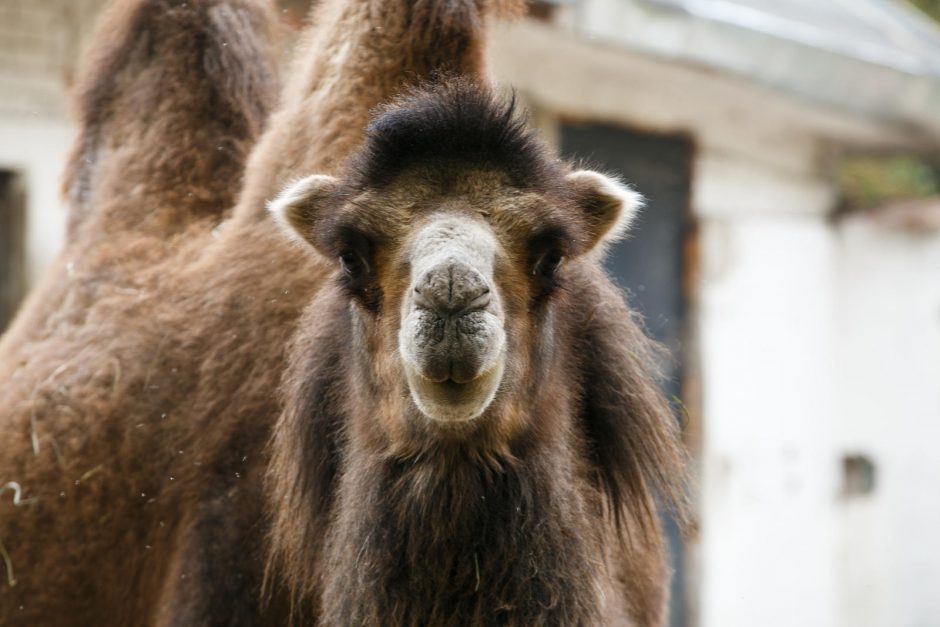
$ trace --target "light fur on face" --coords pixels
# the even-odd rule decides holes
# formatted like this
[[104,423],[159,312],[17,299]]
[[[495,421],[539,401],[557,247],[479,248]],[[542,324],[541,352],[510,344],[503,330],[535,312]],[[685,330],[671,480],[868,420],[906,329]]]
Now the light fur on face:
[[[411,269],[410,284],[402,303],[399,350],[412,398],[421,412],[431,420],[452,422],[472,420],[483,414],[494,398],[503,376],[506,348],[503,311],[493,277],[497,243],[491,232],[481,224],[467,217],[442,214],[434,217],[412,238],[407,252]],[[450,315],[429,309],[427,298],[418,291],[419,286],[440,275],[447,276],[449,297],[453,297],[456,310]],[[440,370],[441,361],[449,375],[429,374]],[[464,300],[460,301],[462,289]]]

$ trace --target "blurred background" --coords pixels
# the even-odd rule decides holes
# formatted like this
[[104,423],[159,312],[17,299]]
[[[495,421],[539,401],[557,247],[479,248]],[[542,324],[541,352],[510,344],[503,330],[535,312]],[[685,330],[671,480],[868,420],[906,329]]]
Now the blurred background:
[[[939,0],[560,0],[531,3],[528,19],[495,28],[492,40],[493,71],[501,84],[514,86],[531,111],[531,121],[560,152],[620,174],[649,198],[635,234],[613,251],[608,266],[645,316],[650,332],[670,347],[675,358],[667,385],[683,423],[695,473],[693,526],[683,535],[672,529],[675,559],[673,623],[676,627],[795,626],[940,626],[940,57]],[[103,0],[0,0],[0,330],[60,246],[65,215],[58,182],[75,129],[68,116],[68,92]],[[311,3],[294,0],[280,2],[286,55]]]

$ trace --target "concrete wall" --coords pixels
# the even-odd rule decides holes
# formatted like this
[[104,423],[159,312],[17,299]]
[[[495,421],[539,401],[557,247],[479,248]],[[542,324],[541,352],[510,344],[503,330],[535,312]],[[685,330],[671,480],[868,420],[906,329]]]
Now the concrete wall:
[[[808,173],[754,174],[752,163],[735,164],[731,155],[705,156],[700,160],[722,162],[699,168],[700,182],[694,202],[701,223],[701,277],[696,325],[703,387],[699,567],[699,625],[711,627],[759,624],[763,626],[924,627],[940,624],[940,457],[935,450],[940,438],[940,233],[899,231],[862,215],[833,222],[822,181]],[[855,477],[857,460],[864,461],[863,478]]]
[[841,627],[930,627],[940,624],[940,455],[936,450],[940,439],[940,233],[897,231],[861,215],[843,222],[838,230],[839,266],[837,270],[839,301],[837,339],[839,349],[836,378],[839,401],[836,426],[837,445],[843,454],[866,457],[874,466],[874,484],[868,494],[840,495],[838,502],[838,581]]
[[61,171],[75,131],[67,115],[67,89],[74,79],[80,57],[104,0],[4,0],[0,5],[0,168],[18,173],[25,189],[27,206],[26,265],[28,283],[33,283],[61,246],[66,211],[59,195]]
[[4,0],[0,5],[0,117],[15,116],[37,118],[62,118],[65,114],[65,88],[74,78],[84,45],[104,0]]
[[742,625],[824,627],[836,624],[833,497],[838,482],[832,448],[834,395],[833,341],[834,238],[826,218],[832,196],[813,174],[767,169],[755,173],[755,165],[727,153],[701,156],[700,179],[692,205],[700,221],[701,265],[696,318],[692,321],[698,339],[702,394],[701,484],[699,566],[699,625],[711,627]]
[[16,172],[21,179],[26,199],[26,278],[28,286],[34,284],[60,248],[64,231],[66,209],[59,192],[61,175],[67,152],[74,135],[74,128],[61,119],[51,118],[41,120],[0,118],[0,169]]

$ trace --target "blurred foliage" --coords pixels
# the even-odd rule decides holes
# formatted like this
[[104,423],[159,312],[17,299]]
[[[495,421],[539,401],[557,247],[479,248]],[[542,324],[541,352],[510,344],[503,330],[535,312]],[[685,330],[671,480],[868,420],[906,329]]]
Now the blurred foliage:
[[940,193],[940,169],[938,163],[912,156],[894,156],[892,157],[867,157],[849,158],[842,163],[839,172],[840,182],[846,205],[853,209],[865,209],[891,202],[931,196]]
[[[850,209],[867,209],[888,203],[940,194],[940,159],[925,159],[914,156],[891,156],[887,157],[853,157],[844,161],[839,168],[840,183],[846,207]],[[936,20],[940,21],[940,0],[907,0],[913,5]]]
[[940,20],[940,0],[909,0],[909,2],[923,11],[935,19]]

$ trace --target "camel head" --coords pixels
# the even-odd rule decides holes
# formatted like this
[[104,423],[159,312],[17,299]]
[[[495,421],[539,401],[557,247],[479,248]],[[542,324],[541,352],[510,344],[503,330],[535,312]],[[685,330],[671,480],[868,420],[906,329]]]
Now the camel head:
[[288,233],[333,263],[349,304],[353,333],[349,346],[359,354],[360,375],[382,398],[372,399],[402,419],[443,428],[462,428],[483,422],[509,420],[508,406],[520,391],[543,379],[551,368],[555,331],[553,309],[564,296],[567,264],[599,249],[625,231],[640,203],[640,196],[621,183],[595,171],[575,169],[552,157],[512,106],[468,81],[459,80],[412,92],[381,109],[369,124],[361,147],[338,177],[316,174],[293,183],[268,205]]

